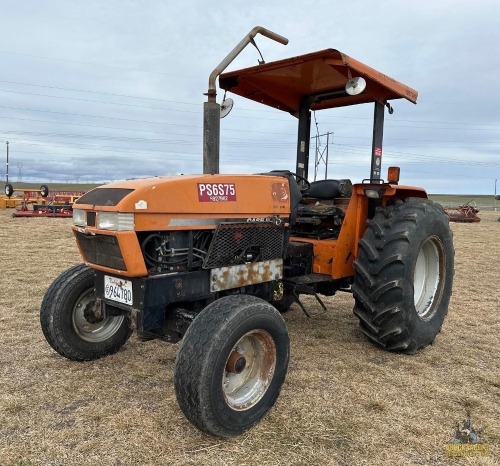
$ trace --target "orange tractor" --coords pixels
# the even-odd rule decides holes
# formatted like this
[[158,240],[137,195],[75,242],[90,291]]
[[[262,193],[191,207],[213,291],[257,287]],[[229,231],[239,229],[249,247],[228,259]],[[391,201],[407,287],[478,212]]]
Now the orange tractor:
[[[211,74],[204,112],[204,174],[123,181],[96,188],[75,201],[73,213],[73,230],[84,263],[66,270],[48,288],[41,307],[41,325],[48,343],[64,357],[80,361],[96,359],[117,352],[136,329],[143,339],[155,338],[174,343],[181,341],[175,363],[175,390],[180,407],[191,423],[203,431],[223,438],[238,435],[258,423],[274,405],[286,376],[289,357],[289,337],[282,313],[295,303],[307,313],[300,296],[312,295],[323,305],[319,295],[332,296],[339,290],[352,292],[360,330],[374,343],[391,351],[414,353],[434,341],[447,313],[454,273],[454,247],[447,217],[440,206],[427,199],[425,189],[398,184],[399,168],[390,167],[387,182],[381,176],[383,122],[386,107],[392,113],[389,100],[404,98],[415,104],[418,92],[338,51],[331,49],[222,74],[225,68],[258,33],[285,44],[288,40],[261,27],[254,28]],[[219,174],[219,127],[220,107],[216,99],[216,77],[222,89],[294,115],[298,120],[296,173],[281,170],[251,175]],[[375,104],[370,176],[358,184],[334,179],[308,182],[311,111],[367,103]]]

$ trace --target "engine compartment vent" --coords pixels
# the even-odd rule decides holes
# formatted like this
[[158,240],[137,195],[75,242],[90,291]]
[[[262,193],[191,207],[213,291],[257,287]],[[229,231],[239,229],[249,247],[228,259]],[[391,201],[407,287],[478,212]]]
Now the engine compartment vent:
[[282,225],[277,225],[273,223],[220,223],[215,232],[203,265],[205,269],[274,259],[283,258],[285,234],[286,228]]

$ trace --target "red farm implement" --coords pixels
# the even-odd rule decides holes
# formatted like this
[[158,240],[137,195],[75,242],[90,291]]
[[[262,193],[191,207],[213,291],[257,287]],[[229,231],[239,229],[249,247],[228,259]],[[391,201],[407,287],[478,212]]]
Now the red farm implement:
[[478,215],[479,209],[468,203],[458,207],[454,207],[444,208],[445,212],[448,216],[451,222],[468,223],[476,223],[481,221]]
[[[42,185],[39,190],[33,189],[15,189],[9,184],[5,186],[5,207],[14,207],[18,208],[12,213],[13,217],[45,217],[72,218],[72,206],[74,201],[84,194],[84,192],[78,191],[56,191],[52,192],[49,198],[49,190],[46,185]],[[14,193],[18,193],[18,197],[13,197]]]

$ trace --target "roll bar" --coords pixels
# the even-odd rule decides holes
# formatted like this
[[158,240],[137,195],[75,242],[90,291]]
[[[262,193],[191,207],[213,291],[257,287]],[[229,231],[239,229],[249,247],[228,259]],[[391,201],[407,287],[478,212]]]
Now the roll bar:
[[208,90],[206,94],[208,98],[204,105],[203,149],[203,174],[214,174],[219,173],[219,157],[220,135],[220,106],[216,101],[216,79],[250,42],[255,45],[254,38],[259,33],[284,45],[288,44],[288,39],[261,26],[256,26],[251,30],[210,74]]

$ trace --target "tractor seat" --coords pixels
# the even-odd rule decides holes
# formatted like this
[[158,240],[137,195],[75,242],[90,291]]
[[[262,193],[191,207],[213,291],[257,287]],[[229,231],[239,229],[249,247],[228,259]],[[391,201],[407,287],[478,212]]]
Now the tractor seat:
[[308,190],[302,192],[302,197],[310,197],[322,200],[332,200],[336,198],[350,198],[352,194],[352,182],[347,179],[336,180],[332,179],[325,180],[322,180],[311,182]]

